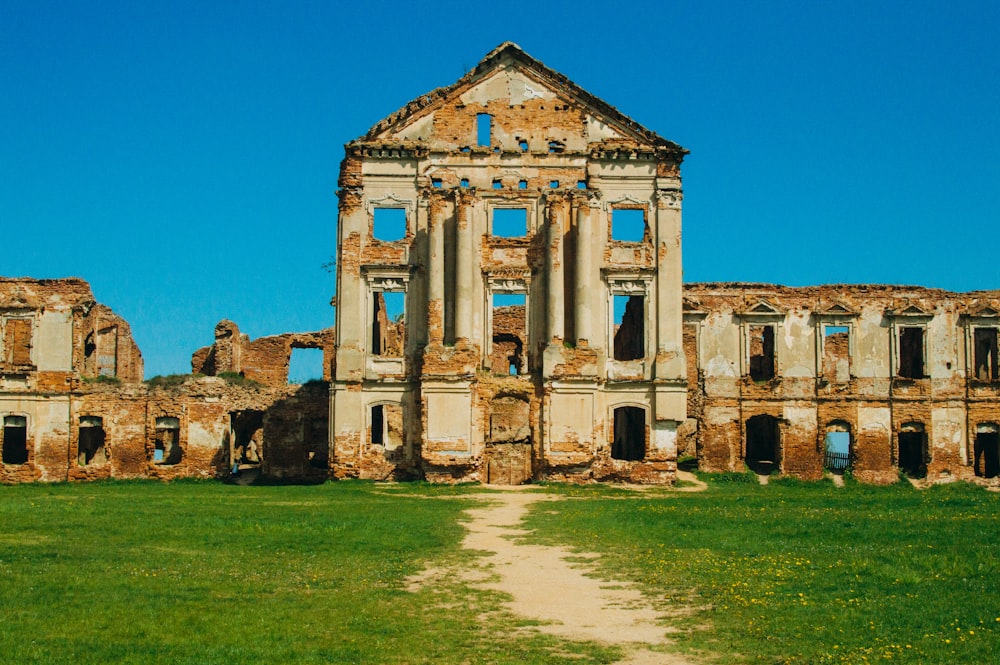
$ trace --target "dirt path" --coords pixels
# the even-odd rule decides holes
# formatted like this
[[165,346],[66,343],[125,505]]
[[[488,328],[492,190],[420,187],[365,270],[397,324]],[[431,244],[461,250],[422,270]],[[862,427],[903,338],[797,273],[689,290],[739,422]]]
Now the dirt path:
[[656,624],[659,616],[639,592],[626,583],[600,580],[585,575],[594,568],[578,560],[598,555],[580,555],[564,548],[517,543],[512,537],[526,533],[519,525],[531,503],[556,498],[532,492],[509,491],[483,496],[491,500],[490,506],[469,510],[468,534],[463,543],[464,547],[490,553],[486,561],[493,575],[474,583],[481,587],[502,592],[512,597],[507,607],[516,614],[543,622],[537,630],[571,640],[594,641],[624,647],[626,658],[617,662],[623,665],[685,665],[693,662],[682,657],[649,648],[671,643],[666,635],[670,628]]

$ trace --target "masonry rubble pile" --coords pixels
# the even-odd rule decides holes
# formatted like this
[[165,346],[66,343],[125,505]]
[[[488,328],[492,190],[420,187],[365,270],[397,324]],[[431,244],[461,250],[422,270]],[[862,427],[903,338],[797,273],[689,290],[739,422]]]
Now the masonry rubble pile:
[[[902,474],[934,481],[968,478],[994,484],[1000,471],[1000,375],[998,371],[999,291],[953,293],[917,287],[846,285],[799,288],[754,284],[681,284],[681,164],[688,151],[641,126],[507,42],[459,80],[411,102],[347,145],[339,182],[336,325],[328,330],[249,339],[229,320],[216,325],[214,343],[192,355],[192,377],[181,383],[143,382],[142,358],[125,321],[94,299],[88,285],[80,279],[47,280],[0,278],[0,483],[138,477],[224,477],[235,468],[268,478],[318,482],[330,478],[409,479],[517,484],[534,480],[674,482],[679,458],[695,458],[702,469],[777,472],[813,479],[822,477],[832,440],[845,442],[852,474],[863,482],[892,483]],[[296,386],[288,383],[289,359],[294,348],[323,349],[324,379]]]

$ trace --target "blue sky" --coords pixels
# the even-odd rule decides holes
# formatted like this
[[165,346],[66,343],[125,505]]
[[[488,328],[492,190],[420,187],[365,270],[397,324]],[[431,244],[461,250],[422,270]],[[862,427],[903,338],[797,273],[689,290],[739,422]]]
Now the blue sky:
[[303,2],[57,2],[10,0],[0,4],[0,275],[86,278],[98,298],[130,320],[150,375],[190,371],[190,353],[211,341],[215,322],[230,317],[251,337],[332,326],[333,276],[321,268],[335,252],[337,170],[346,143],[414,97],[453,81],[507,39],[652,130],[692,150],[684,165],[684,260],[686,281],[754,281],[800,285],[837,282],[918,284],[955,290],[1000,288],[1000,267],[994,246],[1000,225],[1000,3],[994,2],[505,2],[361,3]]

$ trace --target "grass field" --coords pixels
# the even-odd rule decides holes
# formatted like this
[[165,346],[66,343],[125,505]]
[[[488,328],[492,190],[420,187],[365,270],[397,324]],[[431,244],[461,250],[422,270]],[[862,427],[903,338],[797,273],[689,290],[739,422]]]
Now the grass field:
[[[475,503],[477,488],[340,482],[320,486],[240,487],[204,482],[0,486],[0,663],[566,663],[612,662],[618,650],[591,644],[572,644],[515,630],[524,623],[502,611],[498,596],[471,588],[452,574],[436,587],[407,592],[403,580],[427,566],[476,566],[475,555],[461,550],[461,511]],[[713,662],[831,662],[1000,663],[1000,496],[959,484],[917,492],[908,486],[880,488],[775,481],[763,488],[728,476],[714,479],[705,493],[652,492],[640,495],[614,488],[544,487],[568,500],[537,503],[529,519],[538,539],[602,553],[601,564],[616,575],[635,579],[654,601],[698,608],[670,622],[686,630],[677,636],[681,648],[711,654]]]
[[814,663],[906,662],[911,663],[1000,663],[1000,495],[959,483],[919,491],[904,483],[890,487],[872,487],[850,483],[840,490],[831,484],[774,480],[767,486],[746,483],[741,473],[709,478],[708,492],[647,498],[602,497],[607,491],[599,488],[561,489],[571,496],[598,495],[544,506],[529,519],[537,540],[603,553],[602,564],[608,572],[633,579],[659,599],[702,609],[675,623],[689,630],[677,639],[684,648],[716,655],[717,662]]

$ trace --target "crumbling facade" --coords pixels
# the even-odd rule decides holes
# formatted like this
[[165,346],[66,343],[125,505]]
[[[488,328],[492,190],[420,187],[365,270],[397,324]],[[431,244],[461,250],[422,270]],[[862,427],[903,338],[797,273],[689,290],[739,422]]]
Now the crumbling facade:
[[328,478],[328,415],[329,395],[326,380],[304,385],[288,385],[288,367],[291,348],[332,348],[332,330],[248,340],[231,321],[217,325],[215,344],[194,354],[195,376],[143,383],[143,361],[126,322],[105,306],[96,303],[88,284],[80,279],[41,280],[0,278],[0,483],[146,477],[163,479],[229,476],[234,465],[247,474],[318,482]]
[[[682,429],[681,450],[696,456],[703,470],[740,470],[745,464],[759,473],[781,472],[809,479],[821,478],[825,467],[849,468],[859,480],[878,483],[894,482],[900,474],[931,480],[994,478],[1000,473],[1000,377],[998,373],[998,333],[1000,329],[1000,291],[958,293],[915,287],[845,285],[801,288],[746,284],[697,284],[684,287],[685,350],[689,361],[689,418]],[[828,456],[834,439],[843,440],[845,458],[839,465]]]
[[[695,460],[705,470],[788,474],[810,479],[849,469],[861,482],[893,483],[901,474],[934,482],[960,478],[1000,484],[1000,291],[953,293],[926,288],[857,285],[790,288],[767,284],[681,284],[681,147],[644,128],[507,42],[496,49],[458,82],[414,100],[348,145],[340,175],[335,328],[250,339],[230,320],[217,324],[213,344],[192,354],[192,375],[143,382],[142,358],[123,319],[95,301],[85,281],[0,278],[0,482],[141,477],[257,477],[318,482],[330,478],[462,480],[518,485],[532,480],[673,482],[679,459]],[[292,386],[288,368],[293,349],[323,349],[323,380]]]
[[680,163],[687,151],[640,126],[507,42],[496,49],[459,81],[415,100],[347,145],[340,180],[335,371],[332,383],[332,472],[336,477],[405,478],[519,483],[535,478],[669,482],[675,470],[677,428],[686,418],[686,367],[682,339],[680,227],[681,203]]

